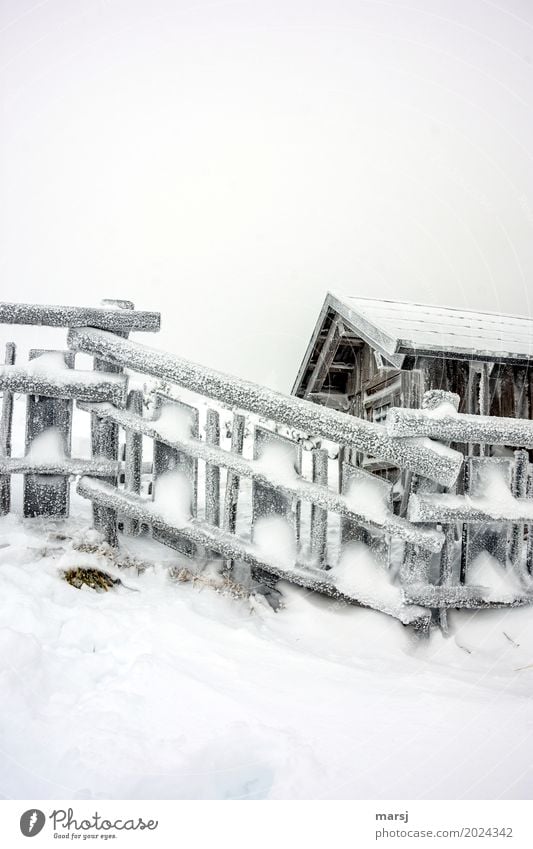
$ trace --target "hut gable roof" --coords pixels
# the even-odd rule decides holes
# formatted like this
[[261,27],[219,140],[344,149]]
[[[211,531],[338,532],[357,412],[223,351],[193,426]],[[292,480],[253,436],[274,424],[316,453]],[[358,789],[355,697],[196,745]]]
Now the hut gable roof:
[[321,313],[293,390],[297,391],[314,350],[326,315],[337,314],[348,329],[368,343],[397,368],[401,368],[406,356],[425,353],[430,356],[491,361],[502,361],[530,363],[533,357],[533,319],[528,317],[388,300],[360,297],[328,292]]

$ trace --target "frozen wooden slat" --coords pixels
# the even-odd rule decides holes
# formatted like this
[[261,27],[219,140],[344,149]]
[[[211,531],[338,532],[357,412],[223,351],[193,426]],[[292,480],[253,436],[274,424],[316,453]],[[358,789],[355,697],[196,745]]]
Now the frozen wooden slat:
[[386,428],[390,437],[405,438],[416,438],[427,437],[449,442],[501,445],[513,445],[525,448],[533,448],[533,420],[443,412],[439,414],[439,407],[432,411],[400,408],[391,408],[387,413]]
[[[317,563],[322,567],[326,565],[328,513],[324,508],[320,507],[313,503],[311,509],[310,547],[312,556],[316,559]],[[328,480],[328,453],[326,449],[318,448],[313,450],[312,455],[312,473],[313,483],[327,488]]]
[[[205,509],[206,521],[215,526],[220,525],[220,469],[218,465],[211,463],[206,463],[205,476]],[[219,447],[220,441],[220,416],[217,410],[208,409],[207,413],[206,424],[206,440],[207,444]]]
[[[127,491],[139,494],[141,490],[142,462],[142,434],[134,430],[126,429],[125,444],[125,461],[124,484]],[[132,390],[128,393],[127,408],[133,415],[142,416],[143,404],[143,392],[139,390]],[[131,535],[138,534],[139,526],[135,520],[126,520],[124,527],[124,532]]]
[[[338,590],[326,571],[305,566],[297,562],[290,564],[280,563],[279,558],[269,559],[254,544],[238,538],[233,534],[194,518],[176,527],[168,523],[159,512],[156,504],[139,496],[119,490],[102,482],[87,478],[81,478],[77,487],[78,494],[139,521],[148,523],[169,540],[178,532],[194,544],[216,551],[223,557],[230,560],[239,560],[249,564],[256,570],[270,573],[278,578],[345,602],[360,605],[364,604],[354,595],[349,595]],[[397,609],[376,605],[374,608],[419,628],[428,627],[430,614],[423,608],[407,605]]]
[[492,597],[494,592],[482,586],[457,585],[451,586],[442,586],[411,584],[404,588],[403,595],[407,603],[420,605],[432,608],[464,608],[471,609],[497,607],[515,607],[533,604],[533,594],[529,595],[525,593],[512,599],[503,597],[499,600]]
[[245,426],[245,417],[241,414],[234,414],[231,438],[231,450],[227,457],[228,463],[219,463],[227,468],[227,473],[224,503],[223,524],[223,529],[231,533],[235,533],[237,516],[239,489],[239,480],[241,472],[238,471],[238,467],[243,468],[242,464],[236,465],[241,459],[243,449]]
[[[12,423],[13,415],[13,393],[5,389],[3,393],[0,421],[0,453],[5,457],[10,456],[11,452]],[[2,474],[0,477],[0,515],[5,515],[10,512],[11,500],[11,483],[9,474]],[[14,365],[16,354],[16,347],[14,343],[7,343],[5,350],[5,361],[6,365]]]
[[409,520],[416,523],[425,522],[449,524],[459,521],[467,523],[481,523],[499,521],[521,523],[533,522],[533,502],[529,499],[515,499],[511,497],[503,503],[499,503],[484,498],[442,494],[444,495],[413,495],[410,500],[408,514]]
[[[73,403],[72,398],[64,397],[50,397],[44,392],[37,395],[28,395],[26,411],[26,453],[28,461],[36,458],[28,457],[34,450],[36,440],[43,437],[48,430],[57,435],[58,447],[62,459],[70,458]],[[49,516],[66,517],[69,511],[70,491],[70,484],[67,476],[46,474],[40,474],[31,469],[24,476],[23,496],[24,516]],[[30,360],[37,364],[42,358],[57,357],[64,365],[64,370],[60,374],[70,374],[74,365],[74,357],[72,351],[44,351],[40,349],[32,349],[29,353]]]
[[[442,532],[431,529],[419,528],[390,512],[376,516],[372,510],[364,512],[364,504],[355,510],[347,497],[338,494],[328,488],[295,476],[292,480],[266,473],[256,462],[248,460],[236,453],[212,446],[192,438],[171,440],[158,431],[156,421],[152,422],[136,417],[124,410],[119,410],[108,404],[83,404],[78,407],[99,416],[109,417],[126,427],[137,428],[147,436],[164,441],[169,445],[198,458],[226,468],[234,478],[244,477],[257,479],[270,487],[275,487],[290,497],[304,500],[345,516],[360,524],[409,542],[423,549],[435,552],[440,551],[443,540]],[[244,417],[239,416],[234,424],[232,447],[241,447],[244,430]],[[231,481],[226,487],[225,520],[232,518],[229,505],[233,504]],[[230,522],[225,530],[235,531],[235,525]]]
[[165,379],[231,407],[256,413],[263,417],[325,438],[339,444],[346,444],[359,449],[369,455],[418,472],[445,485],[450,485],[455,481],[463,460],[461,453],[431,443],[390,438],[384,426],[338,412],[292,396],[287,396],[264,387],[200,366],[177,357],[101,331],[87,329],[74,329],[69,332],[69,346],[75,350],[97,355],[141,372]]
[[75,476],[84,475],[100,477],[116,476],[118,465],[116,461],[101,459],[68,458],[53,460],[35,460],[30,457],[17,458],[0,456],[0,474],[6,475],[17,474],[25,474],[50,476]]
[[114,332],[147,331],[154,332],[160,330],[160,313],[155,312],[137,311],[129,309],[110,309],[11,303],[0,303],[0,324],[35,325],[57,327],[86,327],[99,328]]
[[31,395],[39,395],[51,398],[74,399],[96,402],[108,401],[122,407],[126,400],[126,378],[123,376],[70,369],[50,369],[36,370],[14,365],[0,366],[0,390]]
[[[514,451],[515,458],[512,481],[512,491],[515,498],[524,499],[527,494],[527,483],[529,467],[529,456],[527,451],[523,450]],[[509,538],[509,560],[517,572],[521,572],[525,566],[523,562],[524,536],[524,524],[519,522],[512,525],[510,529]],[[533,514],[533,502],[529,501],[532,507],[532,516]]]

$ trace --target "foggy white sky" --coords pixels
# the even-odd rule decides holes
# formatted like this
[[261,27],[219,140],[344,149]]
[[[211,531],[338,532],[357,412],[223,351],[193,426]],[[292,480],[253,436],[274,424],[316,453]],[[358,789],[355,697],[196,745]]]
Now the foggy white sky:
[[[101,297],[124,297],[163,313],[163,330],[149,341],[187,357],[289,390],[326,290],[531,314],[533,307],[533,192],[532,159],[533,3],[517,0],[343,0],[255,0],[231,3],[176,0],[9,0],[0,3],[0,95],[2,100],[0,234],[1,300],[97,304]],[[14,336],[9,328],[0,328],[0,342]]]

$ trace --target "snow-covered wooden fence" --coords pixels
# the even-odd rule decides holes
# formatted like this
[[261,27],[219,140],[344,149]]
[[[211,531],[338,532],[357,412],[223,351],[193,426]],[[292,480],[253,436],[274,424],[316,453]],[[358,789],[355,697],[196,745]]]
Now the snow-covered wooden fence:
[[[268,585],[280,578],[339,599],[376,608],[427,631],[434,610],[445,628],[447,608],[526,604],[533,600],[531,583],[533,507],[531,467],[526,449],[533,445],[533,422],[458,415],[456,396],[431,392],[421,410],[392,409],[385,424],[373,423],[209,369],[128,339],[129,332],[158,330],[159,314],[135,311],[131,302],[113,301],[101,309],[0,304],[0,322],[68,326],[68,352],[32,351],[27,366],[15,365],[14,346],[8,346],[5,366],[0,367],[0,388],[3,392],[0,438],[0,511],[10,509],[10,474],[25,475],[24,515],[68,515],[69,476],[79,476],[77,492],[92,502],[95,525],[110,544],[117,545],[119,531],[132,536],[149,530],[156,540],[190,557],[220,557],[228,565],[247,563],[258,582]],[[381,593],[357,579],[357,557],[351,565],[354,581],[339,566],[347,549],[363,544],[369,547],[376,561],[376,586],[385,576],[390,586]],[[480,549],[488,550],[507,569],[508,579],[500,593],[473,580],[469,569]],[[388,461],[404,471],[404,496],[393,505],[391,484],[345,459],[362,456]],[[78,459],[70,457],[73,399],[90,417],[92,457]],[[10,457],[13,397],[27,395],[26,456]],[[269,546],[263,520],[281,516],[294,545],[286,550]],[[73,368],[76,353],[94,356],[93,372]],[[518,446],[516,458],[488,456],[492,446]],[[245,483],[251,499],[246,528],[240,520]],[[340,475],[332,477],[330,456],[338,450]],[[138,376],[154,382],[148,397],[138,386]],[[471,446],[467,460],[449,444]],[[226,437],[220,415],[232,416]],[[479,495],[489,480],[493,495]],[[500,486],[507,474],[508,488]]]

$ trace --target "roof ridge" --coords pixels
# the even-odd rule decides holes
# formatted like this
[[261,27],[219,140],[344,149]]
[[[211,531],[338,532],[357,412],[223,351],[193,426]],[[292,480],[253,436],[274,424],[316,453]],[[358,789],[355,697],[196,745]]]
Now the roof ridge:
[[519,315],[511,313],[505,313],[488,310],[478,310],[465,307],[455,307],[447,305],[423,303],[416,301],[407,301],[389,298],[377,298],[355,295],[349,295],[338,290],[328,290],[328,293],[340,300],[348,298],[354,301],[368,301],[376,303],[391,304],[420,307],[425,307],[463,313],[471,313],[475,315],[482,315],[493,316],[497,318],[511,318],[529,322],[533,321],[533,315]]

